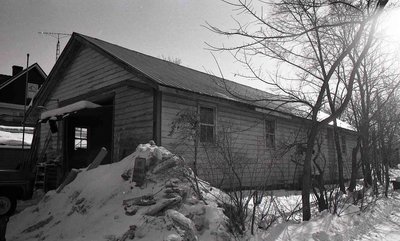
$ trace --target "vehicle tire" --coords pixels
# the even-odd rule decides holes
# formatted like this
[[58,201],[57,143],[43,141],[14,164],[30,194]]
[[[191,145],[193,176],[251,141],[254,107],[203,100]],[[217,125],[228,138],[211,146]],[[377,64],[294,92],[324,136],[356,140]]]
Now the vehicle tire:
[[16,208],[17,201],[14,195],[12,195],[8,193],[0,193],[0,215],[3,215],[10,216],[15,212]]

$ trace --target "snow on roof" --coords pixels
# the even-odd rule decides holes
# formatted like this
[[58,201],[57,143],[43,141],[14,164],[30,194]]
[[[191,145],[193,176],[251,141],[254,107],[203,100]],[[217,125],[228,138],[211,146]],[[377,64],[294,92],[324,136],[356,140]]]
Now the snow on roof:
[[51,110],[46,111],[42,113],[40,119],[42,120],[53,117],[57,116],[61,116],[65,114],[78,111],[83,109],[96,108],[101,107],[101,105],[96,104],[89,101],[80,101],[63,107]]
[[[339,119],[336,119],[337,123],[337,126],[341,128],[353,131],[356,131],[356,128],[348,123],[343,121]],[[320,122],[330,116],[328,114],[324,112],[319,112],[317,117]],[[333,126],[333,121],[332,121],[327,124]]]
[[[295,112],[295,115],[308,119],[311,119],[310,111],[309,107],[301,104],[297,104],[299,105],[296,105],[294,110],[292,111]],[[357,131],[357,129],[349,123],[336,118],[337,124],[338,127],[344,129],[352,131]],[[319,121],[323,121],[324,120],[330,116],[331,115],[323,111],[319,111],[317,116],[317,120]],[[334,124],[333,121],[332,121],[327,124],[331,126],[335,125]]]

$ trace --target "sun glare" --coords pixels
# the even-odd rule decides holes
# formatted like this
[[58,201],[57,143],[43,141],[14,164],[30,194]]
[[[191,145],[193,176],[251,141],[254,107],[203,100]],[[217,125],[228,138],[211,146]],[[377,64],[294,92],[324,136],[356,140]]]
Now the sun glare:
[[396,7],[386,12],[384,16],[382,17],[381,26],[380,37],[382,37],[382,40],[393,46],[390,46],[397,48],[397,52],[400,48],[400,7]]

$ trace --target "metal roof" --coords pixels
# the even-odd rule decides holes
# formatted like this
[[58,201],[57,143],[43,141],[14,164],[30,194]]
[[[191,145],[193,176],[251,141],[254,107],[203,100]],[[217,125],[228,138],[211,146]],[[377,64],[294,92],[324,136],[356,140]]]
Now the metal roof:
[[238,102],[249,104],[259,107],[267,108],[273,110],[292,114],[293,108],[285,105],[284,98],[264,91],[221,78],[186,67],[134,51],[114,44],[109,43],[99,39],[75,33],[73,35],[77,35],[96,46],[118,60],[124,62],[125,64],[142,73],[160,85],[188,91]]

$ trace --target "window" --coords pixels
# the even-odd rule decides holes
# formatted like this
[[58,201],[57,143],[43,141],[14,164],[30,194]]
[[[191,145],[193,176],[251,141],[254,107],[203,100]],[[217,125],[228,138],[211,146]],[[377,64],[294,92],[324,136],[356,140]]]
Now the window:
[[346,153],[346,148],[347,150],[346,145],[347,147],[346,143],[346,139],[345,135],[342,135],[341,138],[341,145],[342,153]]
[[213,108],[205,107],[200,107],[200,142],[207,143],[214,143],[215,131],[215,115],[214,110]]
[[86,128],[79,127],[75,127],[75,131],[74,146],[74,150],[81,149],[87,149],[88,147],[88,140],[87,135],[88,129]]
[[275,147],[275,121],[273,120],[265,120],[265,131],[266,143],[266,147]]

